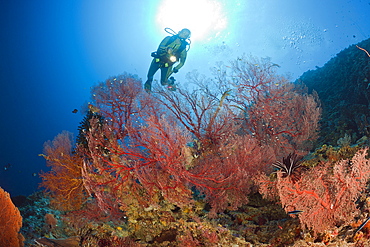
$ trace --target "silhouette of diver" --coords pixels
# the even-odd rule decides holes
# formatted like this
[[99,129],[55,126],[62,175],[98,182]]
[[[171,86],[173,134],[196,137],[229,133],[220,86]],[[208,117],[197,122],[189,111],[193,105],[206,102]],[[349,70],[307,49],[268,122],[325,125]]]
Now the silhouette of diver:
[[[144,89],[149,93],[151,92],[153,78],[155,73],[161,68],[161,85],[166,85],[169,90],[175,91],[176,89],[174,85],[175,78],[169,76],[173,73],[177,73],[184,64],[186,60],[187,54],[188,49],[187,48],[190,43],[186,40],[189,39],[191,33],[189,29],[183,29],[177,34],[171,29],[173,35],[165,37],[160,44],[156,52],[154,52],[151,54],[153,58],[147,76],[147,80],[144,85]],[[180,62],[177,66],[173,68],[173,66],[176,62]],[[166,27],[165,31],[166,30],[168,32]]]

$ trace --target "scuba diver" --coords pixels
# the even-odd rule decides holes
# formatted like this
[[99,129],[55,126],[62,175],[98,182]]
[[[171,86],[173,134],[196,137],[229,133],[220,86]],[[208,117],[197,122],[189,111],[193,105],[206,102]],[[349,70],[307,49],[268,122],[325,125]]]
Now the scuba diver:
[[[172,73],[177,73],[184,64],[186,60],[188,48],[190,44],[190,39],[188,43],[187,39],[189,39],[191,33],[189,29],[183,29],[177,34],[170,28],[172,36],[168,36],[163,39],[158,48],[157,51],[152,53],[151,55],[153,58],[147,76],[147,80],[144,85],[144,89],[149,93],[151,92],[153,78],[155,73],[161,68],[161,85],[166,85],[169,90],[174,91],[176,90],[174,83],[175,81],[174,76],[170,77]],[[173,68],[173,66],[177,61],[179,64]],[[164,30],[169,33],[167,30],[168,28]]]

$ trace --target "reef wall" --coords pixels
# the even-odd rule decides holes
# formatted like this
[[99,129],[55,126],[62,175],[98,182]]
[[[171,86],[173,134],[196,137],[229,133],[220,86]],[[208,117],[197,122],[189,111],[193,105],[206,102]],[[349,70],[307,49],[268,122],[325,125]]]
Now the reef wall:
[[370,57],[367,51],[370,51],[370,38],[357,44],[352,45],[338,53],[335,57],[331,59],[322,67],[318,67],[314,70],[310,70],[304,73],[296,82],[302,82],[308,87],[310,91],[315,90],[318,94],[323,108],[321,124],[321,131],[319,140],[319,144],[324,144],[337,145],[339,141],[345,137],[347,141],[353,143],[361,137],[370,137]]

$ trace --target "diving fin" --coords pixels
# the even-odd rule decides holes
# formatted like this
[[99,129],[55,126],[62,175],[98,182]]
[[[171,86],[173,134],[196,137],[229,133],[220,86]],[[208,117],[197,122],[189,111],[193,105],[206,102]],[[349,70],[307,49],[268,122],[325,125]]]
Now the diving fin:
[[167,86],[168,90],[172,91],[176,91],[176,88],[175,83],[176,79],[172,76],[168,79]]

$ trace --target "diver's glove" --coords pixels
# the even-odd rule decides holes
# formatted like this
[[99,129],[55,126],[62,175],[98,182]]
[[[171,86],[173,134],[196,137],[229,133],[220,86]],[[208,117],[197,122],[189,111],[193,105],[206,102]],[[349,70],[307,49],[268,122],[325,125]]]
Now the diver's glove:
[[173,71],[173,73],[177,73],[178,71],[178,69],[174,68]]

